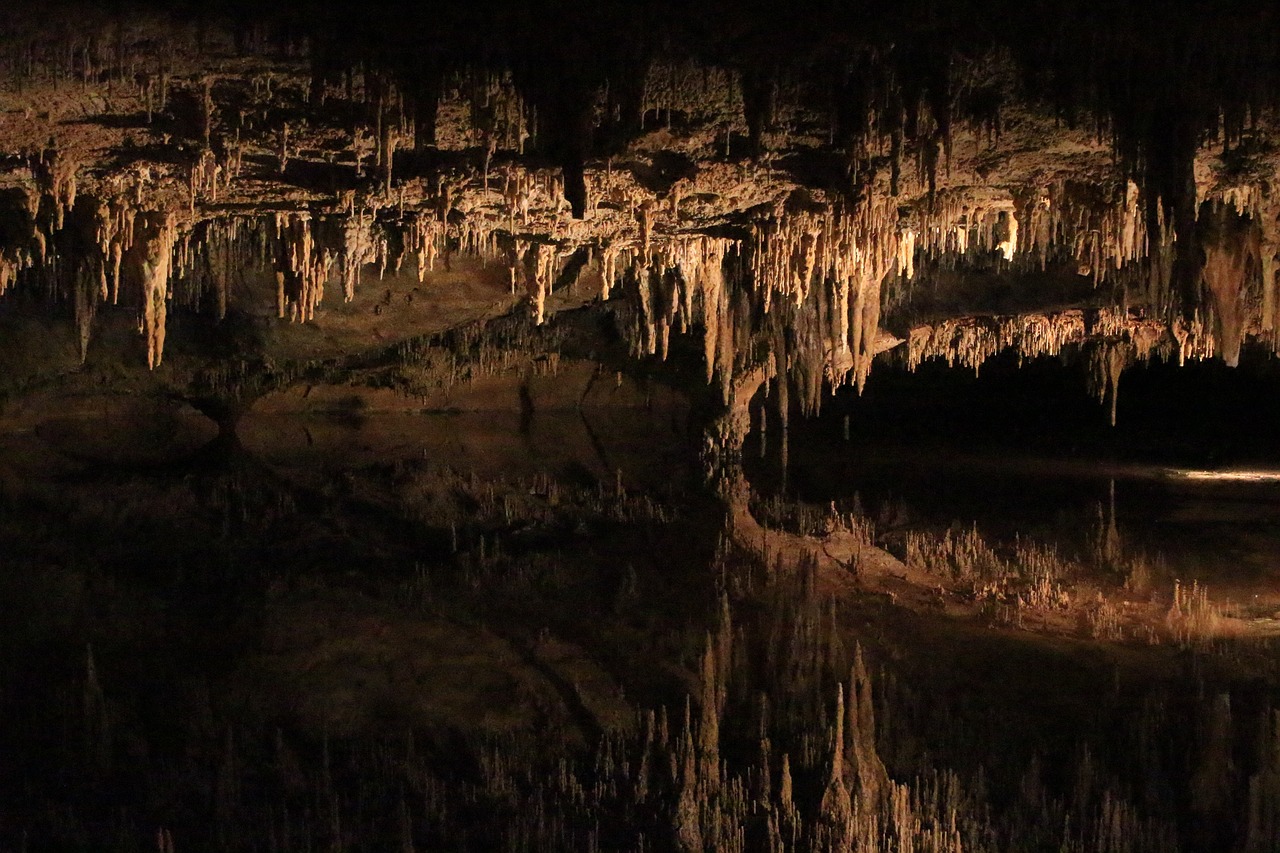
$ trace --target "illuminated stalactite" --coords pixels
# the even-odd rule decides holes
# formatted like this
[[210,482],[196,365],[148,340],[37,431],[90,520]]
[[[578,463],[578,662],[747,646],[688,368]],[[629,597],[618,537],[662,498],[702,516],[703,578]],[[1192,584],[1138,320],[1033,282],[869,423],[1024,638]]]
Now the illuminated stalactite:
[[961,366],[977,371],[984,362],[1007,349],[1014,348],[1022,359],[1060,355],[1066,348],[1080,346],[1091,339],[1122,339],[1131,347],[1134,360],[1146,361],[1154,357],[1177,358],[1181,364],[1188,358],[1205,359],[1214,355],[1214,337],[1201,323],[1184,324],[1179,321],[1171,325],[1138,311],[1111,309],[1072,309],[1055,313],[954,319],[912,328],[907,345],[907,367],[913,371],[926,360],[942,359],[950,366]]
[[806,211],[772,216],[756,226],[753,235],[753,273],[755,285],[763,295],[763,311],[771,312],[775,296],[789,301],[791,308],[826,316],[826,323],[815,317],[803,318],[804,332],[797,357],[805,363],[796,373],[804,377],[806,409],[815,408],[824,372],[834,387],[850,380],[861,390],[868,376],[879,336],[882,281],[901,259],[898,211],[889,199],[859,205],[852,210],[829,207],[817,213]]
[[287,317],[294,322],[308,322],[314,318],[316,308],[324,297],[324,287],[335,259],[334,253],[318,245],[314,238],[314,222],[308,214],[276,214],[276,233],[283,252],[283,263],[278,263],[276,271],[277,291],[277,314],[282,319]]
[[[936,193],[917,196],[910,176],[901,177],[900,198],[889,195],[885,176],[871,176],[857,202],[828,190],[800,186],[767,156],[757,163],[697,161],[695,168],[664,185],[640,178],[658,162],[649,148],[588,165],[589,219],[569,221],[560,170],[514,164],[454,166],[423,178],[404,178],[393,198],[386,187],[364,186],[360,210],[350,189],[333,199],[283,203],[296,212],[279,212],[278,313],[300,321],[314,319],[331,266],[339,265],[345,300],[353,300],[364,265],[396,268],[413,251],[420,281],[453,251],[510,264],[541,323],[561,260],[585,248],[597,254],[603,299],[612,297],[617,281],[628,280],[639,311],[638,352],[666,356],[672,329],[684,332],[701,322],[708,380],[719,376],[724,389],[751,349],[751,327],[781,308],[788,339],[785,369],[806,411],[813,411],[828,386],[865,385],[876,354],[895,343],[879,326],[881,305],[894,303],[931,264],[974,264],[978,269],[1024,270],[1074,261],[1078,271],[1125,290],[1118,303],[1145,308],[1145,317],[1161,316],[1171,303],[1172,234],[1159,217],[1147,220],[1148,198],[1118,170],[1082,174],[1025,172],[1008,185],[935,174]],[[1274,275],[1276,215],[1259,216],[1269,197],[1261,187],[1243,184],[1232,191],[1262,228],[1260,299],[1254,299],[1252,271],[1243,277],[1238,299],[1228,293],[1239,272],[1222,252],[1206,243],[1206,295],[1199,314],[1134,327],[1138,359],[1151,338],[1183,360],[1218,351],[1231,362],[1248,334],[1274,334],[1280,315]],[[162,169],[105,193],[99,218],[100,293],[115,305],[119,300],[119,264],[131,245],[132,211],[163,182],[187,179],[192,234],[215,213],[208,207],[227,193],[243,144],[212,137],[188,173],[169,175]],[[1048,351],[1065,329],[1028,317],[1026,329],[958,317],[953,328],[912,333],[913,364],[924,352],[973,367],[1015,338],[1026,352]],[[509,76],[488,77],[477,71],[452,91],[471,121],[466,147],[496,139],[497,150],[518,150],[531,118]],[[665,67],[651,70],[655,84],[645,95],[651,110],[692,114],[696,91],[715,91],[740,110],[737,75],[712,69],[696,75]],[[43,219],[33,248],[56,233],[57,208],[74,202],[76,174],[69,158],[52,148],[31,163],[33,200]],[[389,133],[408,133],[409,122],[394,85],[363,81],[360,97],[376,109],[379,129],[366,152],[386,165],[395,157],[383,144]],[[705,235],[715,228],[745,236],[737,250],[751,272],[723,280],[724,248]],[[10,289],[24,267],[39,264],[39,253],[6,248],[0,287]],[[874,107],[861,152],[886,151],[893,124]],[[210,304],[220,318],[227,312],[227,276],[210,272],[200,278],[216,290]],[[918,118],[917,134],[937,135],[930,107]],[[972,144],[973,129],[955,125],[955,150]],[[907,139],[903,156],[924,155],[918,140]],[[524,240],[522,255],[511,264],[510,246]],[[1141,271],[1148,275],[1145,293],[1132,286]],[[66,282],[57,286],[61,299],[74,295]],[[202,257],[222,256],[230,255],[212,247]],[[780,134],[789,108],[779,107]],[[269,151],[273,136],[254,142]],[[1076,140],[1083,157],[1094,151]]]
[[446,248],[447,234],[445,226],[433,218],[426,215],[417,215],[404,230],[404,250],[415,255],[417,264],[416,269],[417,280],[423,283],[427,272],[434,271],[436,260]]
[[32,266],[32,260],[29,254],[22,250],[0,249],[0,297],[10,288],[17,283],[19,273]]
[[112,305],[119,304],[121,266],[124,255],[133,245],[137,212],[135,207],[120,200],[99,203],[97,215],[97,241],[102,260],[101,268],[102,278],[100,283],[104,300],[109,296]]
[[171,213],[147,212],[139,215],[136,227],[136,249],[139,254],[139,269],[143,302],[143,330],[147,345],[148,368],[154,369],[161,363],[164,351],[173,249],[178,237],[175,216]]
[[344,300],[349,303],[354,299],[356,287],[360,283],[362,265],[372,262],[377,256],[378,244],[374,239],[372,232],[373,215],[362,210],[351,212],[346,218],[343,225],[343,242],[341,254],[341,274]]
[[1114,427],[1117,422],[1118,395],[1121,376],[1125,368],[1133,362],[1133,347],[1124,341],[1104,340],[1092,348],[1089,354],[1090,377],[1089,383],[1100,404],[1109,405],[1110,424]]
[[513,275],[524,282],[526,292],[532,306],[535,323],[540,326],[546,321],[546,301],[552,290],[557,274],[557,260],[555,247],[541,242],[528,243],[518,239],[515,252],[517,262],[513,269]]
[[247,281],[256,272],[271,272],[279,255],[274,217],[230,215],[205,220],[192,225],[182,223],[174,255],[174,264],[170,287],[172,304],[191,311],[211,313],[219,322],[226,317],[234,299],[233,283]]

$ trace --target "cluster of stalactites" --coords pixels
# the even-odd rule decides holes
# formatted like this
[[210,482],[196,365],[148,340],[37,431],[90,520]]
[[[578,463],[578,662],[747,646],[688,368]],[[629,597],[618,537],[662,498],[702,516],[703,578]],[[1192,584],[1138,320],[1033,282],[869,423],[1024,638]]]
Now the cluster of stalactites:
[[878,347],[882,280],[896,268],[906,272],[915,272],[911,257],[919,235],[901,231],[897,208],[891,198],[862,203],[852,210],[829,207],[817,212],[804,211],[770,217],[753,229],[752,274],[766,313],[774,309],[774,298],[786,300],[798,320],[810,325],[791,360],[794,371],[799,356],[809,391],[803,396],[814,409],[823,377],[835,387],[850,381],[862,390]]
[[1274,190],[1258,206],[1255,217],[1259,225],[1259,270],[1261,278],[1261,308],[1260,327],[1263,332],[1271,335],[1275,348],[1280,349],[1280,305],[1280,198]]
[[937,257],[946,254],[967,255],[973,252],[997,252],[1007,261],[1012,261],[1015,255],[1022,247],[1019,242],[1021,227],[1016,203],[1010,198],[976,202],[963,193],[939,193],[933,199],[928,210],[917,215],[921,225],[915,243],[926,256]]
[[435,138],[438,148],[449,150],[482,149],[490,157],[499,150],[511,151],[523,156],[526,141],[537,134],[536,108],[528,108],[509,71],[497,72],[479,68],[469,68],[457,72],[447,80],[436,110]]
[[199,309],[207,293],[212,292],[212,307],[217,320],[224,319],[228,309],[232,279],[238,271],[270,269],[274,255],[273,235],[275,222],[264,217],[252,216],[229,216],[207,220],[199,224],[190,232],[183,235],[176,258],[176,273],[180,275],[179,290],[185,305]]
[[424,215],[415,217],[403,228],[403,243],[405,252],[414,254],[417,264],[416,269],[418,282],[423,282],[427,273],[434,271],[436,261],[448,247],[448,235],[446,225],[437,218]]
[[239,139],[239,134],[237,130],[236,138],[226,145],[222,156],[217,155],[213,148],[207,145],[202,148],[198,157],[191,167],[188,186],[190,210],[194,213],[197,201],[204,199],[217,204],[220,192],[224,192],[230,187],[232,180],[240,174],[242,167],[244,145]]
[[[1146,223],[1145,207],[1138,186],[1132,181],[1103,187],[1060,181],[1046,187],[1031,189],[1018,195],[1017,204],[1023,224],[1019,249],[1044,267],[1052,256],[1066,252],[1074,259],[1079,273],[1092,276],[1096,284],[1106,281],[1112,273],[1147,257],[1151,246]],[[1157,242],[1166,240],[1164,234],[1157,234]]]
[[117,198],[110,201],[99,203],[96,218],[96,239],[101,257],[100,270],[100,297],[104,302],[108,300],[114,305],[119,303],[121,268],[124,256],[134,244],[137,209],[124,198]]
[[687,333],[696,323],[703,326],[705,367],[708,384],[719,376],[723,398],[728,401],[734,371],[737,335],[737,322],[733,299],[724,274],[725,257],[739,248],[736,240],[699,234],[681,234],[650,241],[648,248],[609,242],[598,251],[602,282],[601,299],[607,299],[620,280],[628,277],[635,283],[638,323],[632,349],[637,356],[656,355],[665,361],[670,349],[671,330]]
[[1072,309],[1048,314],[1029,314],[999,317],[974,317],[946,320],[936,324],[915,327],[910,332],[906,354],[908,369],[914,370],[927,359],[943,359],[949,367],[961,366],[978,371],[984,362],[1007,349],[1015,348],[1021,360],[1060,355],[1068,347],[1077,347],[1094,339],[1124,341],[1134,361],[1146,361],[1155,356],[1176,357],[1181,365],[1188,359],[1204,359],[1213,356],[1215,345],[1212,331],[1197,317],[1188,322],[1177,320],[1171,326],[1164,321],[1139,312],[1114,309],[1081,310]]
[[530,226],[530,211],[549,208],[555,215],[552,227],[562,226],[562,211],[569,207],[564,194],[563,176],[559,170],[527,170],[511,165],[503,170],[501,191],[507,208],[507,229],[514,234],[517,223],[522,227]]
[[303,213],[281,213],[276,215],[276,235],[284,250],[285,264],[276,269],[278,316],[282,319],[287,317],[294,322],[308,322],[314,318],[315,309],[324,297],[324,287],[335,259],[334,253],[316,244],[313,232],[314,223],[309,214]]
[[[736,241],[699,235],[678,241],[671,248],[668,262],[679,270],[678,322],[681,333],[688,330],[690,324],[700,320],[703,325],[705,373],[708,384],[719,376],[723,402],[729,403],[735,364],[735,315],[726,283],[724,265],[726,256],[737,249]],[[669,329],[674,318],[667,318],[665,328]],[[665,358],[666,346],[664,341],[663,354]]]
[[669,127],[674,114],[679,113],[688,119],[694,119],[737,130],[745,127],[742,88],[736,72],[716,66],[687,61],[655,61],[650,63],[645,75],[640,101],[640,120],[643,124],[650,112]]
[[1198,212],[1197,233],[1203,253],[1202,280],[1205,298],[1221,358],[1230,366],[1237,366],[1244,337],[1252,319],[1248,287],[1256,275],[1262,288],[1256,311],[1261,329],[1274,328],[1275,313],[1274,246],[1268,247],[1265,232],[1267,221],[1261,205],[1251,204],[1247,198],[1230,197],[1202,204]]
[[[1105,186],[1059,181],[1047,185],[1031,186],[1014,191],[1004,198],[974,200],[967,191],[939,192],[926,208],[911,215],[914,224],[912,253],[918,249],[925,258],[995,254],[1012,264],[1043,269],[1053,260],[1073,260],[1080,274],[1091,276],[1097,284],[1105,281],[1116,271],[1147,257],[1150,248],[1144,208],[1138,186],[1131,181]],[[903,256],[898,268],[912,274],[911,260]],[[1170,239],[1161,230],[1157,242]]]
[[352,210],[347,216],[343,224],[343,245],[341,255],[341,271],[344,301],[351,302],[354,298],[356,288],[360,281],[362,268],[365,264],[378,262],[384,271],[387,257],[386,239],[376,239],[373,232],[374,214],[363,210]]
[[28,252],[22,249],[12,250],[0,248],[0,296],[4,295],[6,291],[16,283],[18,275],[21,271],[30,268],[33,264],[33,260]]

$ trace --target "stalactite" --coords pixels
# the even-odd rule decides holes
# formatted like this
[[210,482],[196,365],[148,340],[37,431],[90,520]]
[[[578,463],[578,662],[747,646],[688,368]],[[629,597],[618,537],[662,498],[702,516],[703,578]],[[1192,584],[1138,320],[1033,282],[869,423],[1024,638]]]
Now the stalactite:
[[[82,365],[86,361],[93,326],[101,293],[99,282],[92,277],[88,266],[80,265],[73,288],[73,306],[80,360]],[[0,287],[1,294],[4,287]]]
[[0,296],[4,295],[7,290],[16,284],[19,272],[32,267],[32,260],[29,254],[22,250],[13,250],[0,248]]
[[313,319],[316,307],[323,300],[325,284],[334,261],[334,253],[316,245],[313,234],[315,224],[308,213],[276,214],[276,235],[281,244],[283,258],[276,266],[277,292],[277,311],[280,318],[288,317],[295,322],[307,322]]
[[1213,317],[1214,333],[1220,356],[1228,366],[1237,367],[1245,331],[1246,317],[1245,297],[1249,274],[1259,266],[1262,253],[1261,234],[1251,219],[1239,214],[1233,205],[1207,202],[1200,212],[1198,232],[1204,253],[1203,280],[1207,289]]
[[148,367],[153,369],[161,363],[164,351],[173,249],[178,237],[175,216],[171,213],[146,212],[139,216],[136,237],[140,258],[139,269],[143,300],[143,329],[147,344]]
[[385,196],[390,196],[393,178],[393,171],[394,157],[399,135],[398,130],[388,116],[382,116],[379,123],[378,150],[378,158],[377,163],[382,191]]
[[373,213],[363,210],[353,211],[346,217],[343,227],[343,247],[341,255],[341,270],[344,299],[347,303],[353,300],[356,288],[360,282],[362,266],[373,261],[378,257],[379,242],[374,239],[372,231],[374,217]]
[[1105,340],[1094,347],[1090,354],[1090,384],[1100,403],[1109,404],[1110,425],[1114,427],[1117,421],[1118,393],[1119,382],[1123,371],[1132,361],[1132,346],[1122,341]]
[[215,105],[212,92],[213,86],[213,79],[208,75],[203,75],[200,81],[201,89],[200,103],[201,107],[200,136],[205,146],[210,144],[212,134]]
[[403,236],[405,251],[414,253],[417,261],[417,280],[423,283],[427,272],[434,271],[436,260],[447,247],[447,231],[445,226],[436,219],[425,214],[419,214],[413,218],[408,226],[404,229]]
[[110,202],[99,202],[97,214],[97,241],[102,260],[100,268],[102,276],[100,283],[104,299],[107,298],[108,280],[106,271],[110,270],[109,293],[111,304],[119,304],[121,266],[124,255],[133,245],[135,232],[136,208],[122,200],[118,199]]

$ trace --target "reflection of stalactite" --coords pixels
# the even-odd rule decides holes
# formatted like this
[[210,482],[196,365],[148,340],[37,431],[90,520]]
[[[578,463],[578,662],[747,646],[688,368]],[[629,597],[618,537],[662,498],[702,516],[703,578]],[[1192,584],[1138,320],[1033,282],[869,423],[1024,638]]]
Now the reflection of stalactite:
[[[89,269],[82,265],[79,269],[73,289],[73,306],[80,360],[82,365],[86,360],[93,326],[101,293],[99,283],[91,274]],[[0,287],[0,293],[4,289]]]

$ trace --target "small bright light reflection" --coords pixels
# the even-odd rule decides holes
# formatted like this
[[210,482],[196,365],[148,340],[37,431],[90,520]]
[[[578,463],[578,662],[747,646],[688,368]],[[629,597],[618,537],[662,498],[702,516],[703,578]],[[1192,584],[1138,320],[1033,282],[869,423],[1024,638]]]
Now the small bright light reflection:
[[1280,471],[1256,470],[1233,470],[1221,471],[1174,469],[1169,469],[1166,473],[1174,478],[1202,481],[1264,482],[1280,482]]

